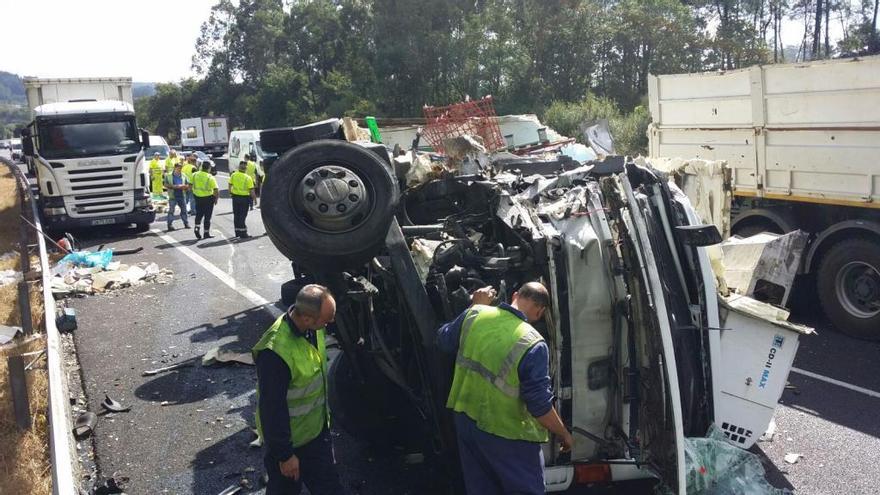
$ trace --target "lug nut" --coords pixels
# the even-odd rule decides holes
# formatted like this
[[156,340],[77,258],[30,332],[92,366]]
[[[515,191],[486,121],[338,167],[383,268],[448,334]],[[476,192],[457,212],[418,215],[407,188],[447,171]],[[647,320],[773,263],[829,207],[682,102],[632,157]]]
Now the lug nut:
[[336,207],[337,211],[341,213],[346,211],[347,208],[345,204],[338,204]]
[[328,205],[323,203],[319,205],[319,211],[323,213],[326,213],[329,209]]
[[329,171],[325,169],[321,169],[318,173],[320,177],[325,178],[329,175]]
[[346,172],[344,171],[337,171],[335,175],[335,177],[341,179],[345,177],[346,176]]
[[310,192],[305,195],[306,200],[310,202],[315,200],[316,199],[316,195],[314,193]]
[[305,183],[307,186],[312,187],[316,184],[316,182],[313,178],[309,177],[310,178],[306,178]]
[[354,188],[358,187],[358,182],[355,180],[353,179],[348,182],[349,186]]
[[359,198],[356,194],[350,194],[348,197],[348,199],[352,202],[356,202],[360,199]]

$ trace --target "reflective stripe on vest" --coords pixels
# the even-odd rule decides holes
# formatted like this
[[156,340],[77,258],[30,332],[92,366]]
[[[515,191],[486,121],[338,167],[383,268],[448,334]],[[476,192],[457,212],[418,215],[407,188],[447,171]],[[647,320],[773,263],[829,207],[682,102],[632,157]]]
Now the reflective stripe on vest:
[[[290,376],[286,397],[289,419],[291,442],[296,448],[309,442],[319,435],[323,428],[329,424],[330,411],[326,399],[327,381],[327,363],[323,329],[316,332],[316,346],[312,345],[306,338],[292,329],[285,317],[281,315],[253,348],[255,360],[261,351],[268,349],[276,353],[288,365]],[[255,424],[262,438],[262,427],[258,405]]]
[[453,381],[446,406],[456,411],[464,413],[477,423],[479,429],[504,438],[536,442],[546,441],[547,432],[528,411],[520,396],[518,366],[524,355],[535,345],[543,340],[539,333],[516,315],[506,310],[485,306],[474,306],[465,316],[461,329],[459,349],[456,359]]
[[205,197],[213,195],[214,185],[212,182],[213,177],[205,171],[200,171],[193,174],[192,189],[193,194],[197,197]]

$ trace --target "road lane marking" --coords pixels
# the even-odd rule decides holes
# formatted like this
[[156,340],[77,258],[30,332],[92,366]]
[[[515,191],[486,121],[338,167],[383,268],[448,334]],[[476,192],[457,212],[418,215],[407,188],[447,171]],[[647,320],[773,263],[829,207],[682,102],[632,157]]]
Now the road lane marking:
[[209,261],[192,250],[185,246],[175,239],[163,233],[157,229],[152,229],[151,232],[155,234],[168,243],[173,246],[196,263],[253,304],[260,307],[276,318],[284,313],[272,303],[245,285],[241,283]]
[[838,380],[815,373],[794,367],[792,367],[790,371],[812,378],[831,384],[839,386],[843,388],[870,396],[876,398],[880,398],[880,392],[875,391],[854,385]]

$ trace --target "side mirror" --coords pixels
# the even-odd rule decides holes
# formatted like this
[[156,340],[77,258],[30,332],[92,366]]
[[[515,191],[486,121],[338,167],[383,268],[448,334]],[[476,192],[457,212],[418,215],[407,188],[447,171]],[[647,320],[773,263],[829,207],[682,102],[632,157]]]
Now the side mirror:
[[29,135],[25,137],[23,133],[21,140],[22,144],[22,151],[24,155],[29,157],[34,155],[34,151],[33,140]]
[[149,147],[150,145],[149,133],[147,130],[141,129],[140,131],[141,135],[141,139],[143,148],[145,149]]

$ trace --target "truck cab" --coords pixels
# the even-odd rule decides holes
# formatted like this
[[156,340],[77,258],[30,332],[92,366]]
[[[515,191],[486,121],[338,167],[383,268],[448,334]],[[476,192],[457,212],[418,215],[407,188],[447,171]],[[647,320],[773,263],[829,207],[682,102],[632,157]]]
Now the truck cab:
[[102,100],[81,100],[43,104],[34,108],[34,119],[23,132],[24,153],[29,170],[36,176],[39,189],[38,203],[48,230],[60,230],[114,224],[135,224],[139,230],[145,230],[155,217],[147,191],[148,180],[142,149],[145,144],[138,133],[133,105],[124,101]]

